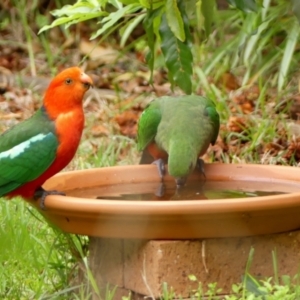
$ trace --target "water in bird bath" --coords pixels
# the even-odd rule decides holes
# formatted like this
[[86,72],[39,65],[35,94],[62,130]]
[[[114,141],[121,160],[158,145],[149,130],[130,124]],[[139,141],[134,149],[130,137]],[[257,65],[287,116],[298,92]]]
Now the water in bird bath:
[[[286,183],[282,182],[246,181],[208,181],[188,181],[185,187],[176,190],[174,181],[168,181],[163,184],[155,182],[127,183],[95,187],[83,189],[76,189],[67,191],[67,195],[75,197],[97,199],[120,200],[153,201],[172,200],[203,200],[222,199],[245,198],[261,196],[266,196],[289,193],[300,192],[300,185],[295,184],[290,182]],[[165,194],[161,197],[155,195],[161,193],[162,188]]]

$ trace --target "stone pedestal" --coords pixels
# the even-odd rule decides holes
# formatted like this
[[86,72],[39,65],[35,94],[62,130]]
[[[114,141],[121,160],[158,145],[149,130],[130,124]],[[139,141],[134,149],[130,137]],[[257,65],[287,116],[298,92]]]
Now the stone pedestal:
[[[261,236],[233,238],[227,238],[196,240],[176,240],[172,241],[158,240],[139,240],[121,239],[91,238],[90,253],[90,267],[99,288],[106,288],[107,284],[119,287],[115,299],[121,300],[123,295],[128,295],[128,291],[132,291],[137,294],[157,298],[161,295],[163,282],[167,282],[169,287],[173,287],[176,294],[185,298],[189,297],[191,290],[196,289],[198,282],[190,282],[188,275],[195,275],[204,288],[210,283],[217,282],[223,293],[227,294],[231,292],[232,283],[239,283],[244,273],[251,246],[255,249],[254,258],[250,270],[251,275],[265,277],[273,276],[272,250],[276,250],[280,275],[294,275],[299,271],[300,261],[300,231]],[[135,299],[140,299],[136,294]]]

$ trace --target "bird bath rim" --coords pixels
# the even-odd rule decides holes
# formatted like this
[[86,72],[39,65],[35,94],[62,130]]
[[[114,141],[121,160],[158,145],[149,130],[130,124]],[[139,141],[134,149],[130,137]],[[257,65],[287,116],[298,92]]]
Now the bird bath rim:
[[[288,231],[300,228],[300,192],[294,193],[246,198],[208,200],[160,201],[108,200],[81,198],[66,196],[52,195],[47,197],[45,202],[46,210],[41,212],[38,202],[32,202],[48,220],[67,232],[102,237],[160,239],[185,239],[258,235]],[[131,182],[159,181],[157,170],[155,165],[132,165],[89,169],[77,171],[63,172],[49,179],[43,187],[47,189],[56,189],[60,191],[104,185]],[[205,165],[207,179],[226,181],[244,181],[281,182],[300,185],[300,168],[270,165],[240,164],[224,164],[214,163]],[[191,179],[201,178],[201,174],[196,171],[191,175]],[[174,181],[168,174],[164,179]]]

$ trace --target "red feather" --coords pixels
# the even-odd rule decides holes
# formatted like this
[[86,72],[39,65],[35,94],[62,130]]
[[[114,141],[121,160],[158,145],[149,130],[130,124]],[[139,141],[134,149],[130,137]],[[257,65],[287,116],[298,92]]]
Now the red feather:
[[155,160],[160,159],[167,160],[168,156],[168,153],[158,147],[156,143],[153,140],[147,147],[147,149],[150,154]]
[[49,168],[40,176],[34,180],[25,184],[6,195],[7,197],[20,196],[24,198],[32,198],[36,189],[40,187],[44,182],[67,166],[74,156],[78,147],[81,137],[84,125],[84,116],[82,104],[83,97],[85,93],[92,84],[91,78],[85,74],[77,67],[73,67],[65,70],[56,76],[50,84],[45,94],[43,102],[45,108],[50,119],[55,121],[56,132],[59,142],[59,146],[56,153],[56,158]]

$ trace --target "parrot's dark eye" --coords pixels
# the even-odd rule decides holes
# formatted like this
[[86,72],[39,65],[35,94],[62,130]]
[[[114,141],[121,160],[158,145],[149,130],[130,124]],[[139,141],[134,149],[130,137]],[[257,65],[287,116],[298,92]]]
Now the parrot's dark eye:
[[69,85],[73,83],[73,80],[69,78],[68,77],[65,81],[66,84]]

